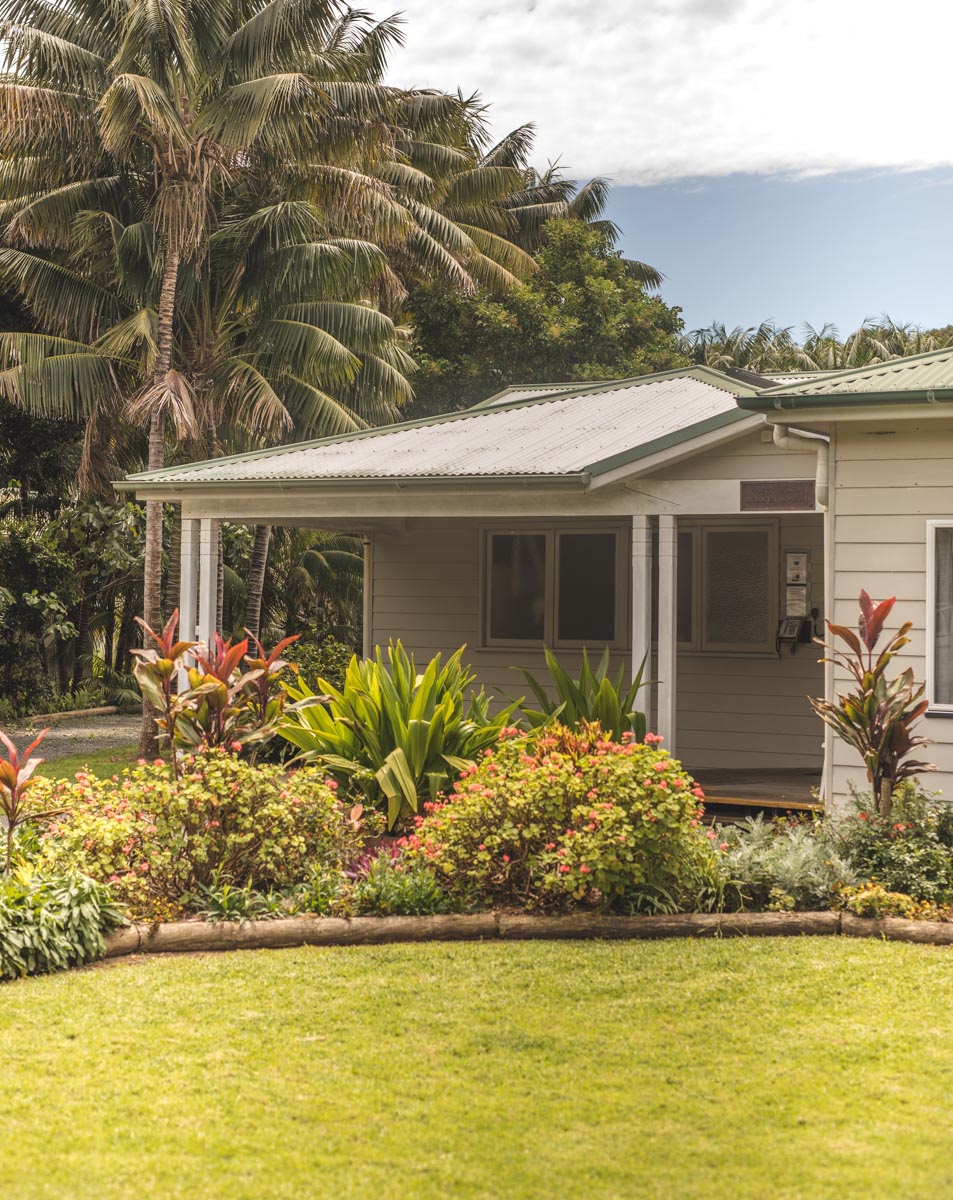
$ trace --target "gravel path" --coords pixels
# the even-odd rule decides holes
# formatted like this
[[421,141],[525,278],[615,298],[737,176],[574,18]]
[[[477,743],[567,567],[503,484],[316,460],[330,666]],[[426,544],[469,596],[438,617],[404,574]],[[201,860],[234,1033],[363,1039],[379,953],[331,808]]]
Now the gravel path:
[[[116,714],[112,715],[59,720],[52,724],[37,753],[48,761],[71,756],[127,746],[137,742],[141,719],[138,715]],[[25,722],[12,729],[5,731],[21,749],[40,731],[42,725],[35,722]]]

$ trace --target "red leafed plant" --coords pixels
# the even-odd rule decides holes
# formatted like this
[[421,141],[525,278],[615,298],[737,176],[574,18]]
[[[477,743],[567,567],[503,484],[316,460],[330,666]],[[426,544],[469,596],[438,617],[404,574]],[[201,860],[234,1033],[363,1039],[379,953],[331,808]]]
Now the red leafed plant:
[[25,801],[27,791],[37,781],[32,778],[35,769],[45,760],[31,755],[49,730],[43,730],[21,754],[9,737],[0,731],[0,738],[7,750],[7,758],[0,757],[0,814],[5,830],[4,876],[9,875],[12,867],[14,834],[18,827],[32,821],[39,821],[59,814],[60,810],[38,812],[29,808]]
[[830,643],[818,642],[828,653],[822,661],[834,663],[847,671],[854,681],[854,690],[838,696],[836,702],[812,697],[811,704],[818,716],[842,739],[862,754],[877,810],[885,816],[891,812],[893,792],[902,781],[924,771],[936,769],[932,764],[910,758],[914,750],[928,745],[928,740],[913,733],[913,727],[929,706],[924,698],[925,686],[916,684],[910,667],[888,680],[886,672],[893,657],[908,643],[912,622],[905,622],[878,652],[877,648],[886,621],[895,604],[895,596],[876,604],[863,589],[859,596],[860,611],[857,631],[827,622],[828,631],[847,646],[846,650]]
[[[180,750],[222,746],[235,750],[263,743],[272,737],[287,698],[278,678],[287,665],[279,655],[296,637],[284,638],[270,653],[255,639],[258,658],[250,656],[248,638],[234,644],[214,632],[209,644],[174,640],[179,617],[176,611],[160,635],[139,621],[157,647],[137,651],[134,672],[142,690],[157,711],[157,724],[169,745]],[[172,686],[180,670],[185,670],[188,687],[177,693]],[[178,772],[176,753],[172,753],[173,771]]]

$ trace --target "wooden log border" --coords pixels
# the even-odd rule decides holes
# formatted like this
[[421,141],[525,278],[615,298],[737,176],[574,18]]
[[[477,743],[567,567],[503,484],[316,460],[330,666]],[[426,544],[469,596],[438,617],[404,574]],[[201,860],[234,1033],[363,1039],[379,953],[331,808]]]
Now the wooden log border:
[[839,936],[874,938],[944,946],[953,944],[953,923],[886,918],[871,919],[838,912],[681,914],[670,916],[618,916],[583,913],[560,916],[539,916],[499,913],[421,917],[363,917],[347,918],[304,916],[238,923],[193,921],[148,925],[130,925],[107,936],[105,958],[144,953],[178,953],[319,946],[375,945],[440,941],[495,941],[619,939],[641,940],[669,938]]

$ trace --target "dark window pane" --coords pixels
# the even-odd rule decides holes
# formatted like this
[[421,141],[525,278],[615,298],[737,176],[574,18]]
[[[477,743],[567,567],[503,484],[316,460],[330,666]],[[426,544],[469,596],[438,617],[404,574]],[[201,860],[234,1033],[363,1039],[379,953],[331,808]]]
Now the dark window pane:
[[[677,642],[682,643],[691,643],[694,637],[693,617],[694,595],[694,561],[693,557],[694,531],[681,529],[677,534]],[[652,637],[655,642],[658,638],[658,529],[652,526]]]
[[769,642],[772,634],[769,625],[773,582],[770,557],[771,541],[767,530],[752,529],[732,531],[712,531],[707,534],[706,564],[705,642],[717,645],[761,645]]
[[577,641],[607,643],[615,640],[616,574],[616,536],[612,533],[560,534],[559,562],[558,635],[559,641]]
[[546,537],[542,534],[523,535],[495,534],[491,536],[490,639],[543,641],[545,628]]
[[679,531],[677,535],[677,552],[678,556],[676,588],[677,592],[677,640],[682,643],[691,642],[693,638],[693,609],[694,589],[693,566],[693,548],[694,534],[690,531]]

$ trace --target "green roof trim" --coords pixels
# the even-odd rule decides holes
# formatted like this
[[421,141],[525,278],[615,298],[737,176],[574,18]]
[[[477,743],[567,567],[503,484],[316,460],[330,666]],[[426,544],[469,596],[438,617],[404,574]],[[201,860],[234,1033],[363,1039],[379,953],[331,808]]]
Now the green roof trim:
[[738,404],[745,410],[759,412],[809,408],[816,409],[891,404],[922,404],[953,401],[953,347],[912,356],[897,358],[859,368],[824,373],[796,384],[783,384],[759,390],[756,395],[740,398]]
[[688,443],[699,437],[747,419],[750,414],[737,408],[736,410],[711,417],[632,449],[621,452],[591,465],[588,472],[591,476],[596,477],[679,445]]

